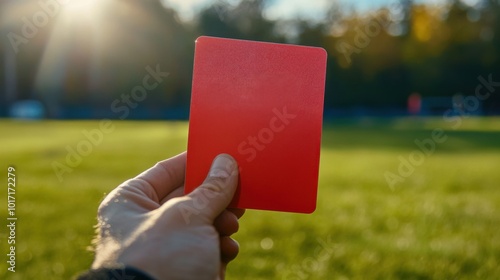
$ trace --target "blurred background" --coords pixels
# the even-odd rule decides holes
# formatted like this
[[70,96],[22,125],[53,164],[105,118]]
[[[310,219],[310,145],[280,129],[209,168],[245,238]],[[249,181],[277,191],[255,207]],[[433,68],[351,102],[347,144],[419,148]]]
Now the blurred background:
[[[186,150],[194,45],[197,36],[205,35],[324,47],[328,52],[328,65],[318,201],[316,213],[308,215],[247,210],[236,238],[241,244],[240,258],[229,266],[228,279],[500,279],[500,100],[500,0],[337,0],[2,0],[0,4],[0,154],[2,162],[1,181],[7,182],[7,166],[15,167],[18,180],[16,199],[17,230],[16,273],[9,272],[5,261],[0,262],[0,279],[68,279],[91,265],[96,208],[105,195],[120,183],[162,160]],[[7,191],[0,191],[0,221],[7,219]],[[0,252],[4,257],[9,251],[3,241]],[[101,121],[104,117],[112,120],[104,130]],[[5,241],[8,232],[0,230],[0,238]],[[144,84],[145,77],[150,77],[149,86]]]
[[[326,115],[402,115],[407,114],[409,95],[421,96],[421,114],[441,114],[452,105],[452,96],[474,94],[480,75],[498,74],[500,59],[500,4],[495,0],[431,1],[389,0],[365,1],[346,1],[222,0],[212,1],[202,0],[180,1],[169,0],[125,1],[68,0],[24,1],[2,1],[0,60],[1,96],[0,116],[16,115],[12,109],[20,100],[35,100],[43,107],[43,117],[60,119],[119,118],[110,108],[113,101],[130,92],[135,85],[141,84],[147,65],[159,66],[171,75],[129,114],[128,119],[187,119],[188,115],[194,45],[195,38],[205,35],[325,47],[329,54],[326,106]],[[489,115],[500,113],[499,93],[480,103],[476,114]]]

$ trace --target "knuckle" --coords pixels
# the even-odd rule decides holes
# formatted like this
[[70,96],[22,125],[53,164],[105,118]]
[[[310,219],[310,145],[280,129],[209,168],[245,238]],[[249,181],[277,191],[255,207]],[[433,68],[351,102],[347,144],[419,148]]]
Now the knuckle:
[[109,197],[107,196],[100,204],[98,207],[97,212],[97,216],[100,218],[104,218],[108,214],[110,206]]
[[105,197],[98,207],[97,212],[97,217],[101,219],[108,218],[113,215],[114,212],[116,212],[118,198],[122,195],[122,188],[120,185],[119,187],[115,189],[105,196]]

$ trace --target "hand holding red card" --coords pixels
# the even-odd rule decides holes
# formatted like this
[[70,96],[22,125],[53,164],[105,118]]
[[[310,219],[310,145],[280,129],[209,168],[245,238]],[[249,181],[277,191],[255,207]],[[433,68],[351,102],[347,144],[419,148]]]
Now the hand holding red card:
[[195,59],[191,103],[185,192],[188,193],[202,183],[215,156],[221,153],[230,154],[236,159],[240,167],[240,179],[239,188],[230,207],[305,213],[313,212],[316,206],[325,80],[327,54],[324,49],[319,48],[208,37],[200,37],[196,42]]

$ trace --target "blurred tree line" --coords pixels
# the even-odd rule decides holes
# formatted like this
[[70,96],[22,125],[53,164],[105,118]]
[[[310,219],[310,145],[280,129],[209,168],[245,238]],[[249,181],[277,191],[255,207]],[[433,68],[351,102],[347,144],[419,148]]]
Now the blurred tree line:
[[[368,108],[404,110],[409,95],[416,92],[425,97],[435,96],[474,95],[479,76],[488,77],[491,73],[493,81],[500,81],[500,2],[492,0],[476,1],[474,6],[457,0],[440,4],[416,4],[409,0],[394,1],[380,9],[362,13],[351,7],[341,5],[333,1],[324,18],[313,20],[270,20],[265,15],[267,0],[243,0],[234,4],[218,0],[196,14],[191,22],[182,21],[175,10],[156,0],[108,0],[94,9],[90,7],[76,7],[77,12],[70,13],[61,7],[48,18],[46,25],[39,27],[34,36],[21,43],[12,39],[13,33],[22,37],[27,22],[19,19],[36,20],[35,15],[41,8],[37,1],[28,0],[2,7],[0,58],[0,64],[7,65],[9,54],[15,57],[17,78],[15,97],[8,95],[3,85],[1,101],[4,114],[8,104],[20,99],[39,99],[48,107],[50,116],[61,117],[74,110],[83,110],[81,115],[121,117],[112,107],[113,102],[148,111],[150,115],[166,110],[184,112],[188,111],[195,38],[204,35],[325,47],[329,54],[325,109]],[[134,87],[141,84],[148,67],[157,67],[170,75],[155,88],[147,91],[147,98],[134,102],[126,99]],[[500,111],[500,88],[483,103],[484,110],[491,113]],[[9,68],[1,67],[0,83],[6,86]],[[17,42],[17,54],[12,54],[13,42]]]

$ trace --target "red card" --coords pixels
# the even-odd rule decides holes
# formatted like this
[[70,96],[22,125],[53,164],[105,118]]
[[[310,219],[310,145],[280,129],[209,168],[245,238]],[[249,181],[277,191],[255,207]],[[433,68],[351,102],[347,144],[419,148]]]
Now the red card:
[[239,188],[230,207],[305,213],[312,213],[316,207],[325,81],[327,55],[325,50],[320,48],[209,37],[197,38],[196,44],[190,114],[185,192],[189,193],[203,182],[214,158],[221,153],[228,153],[236,159],[240,167],[240,177]]

